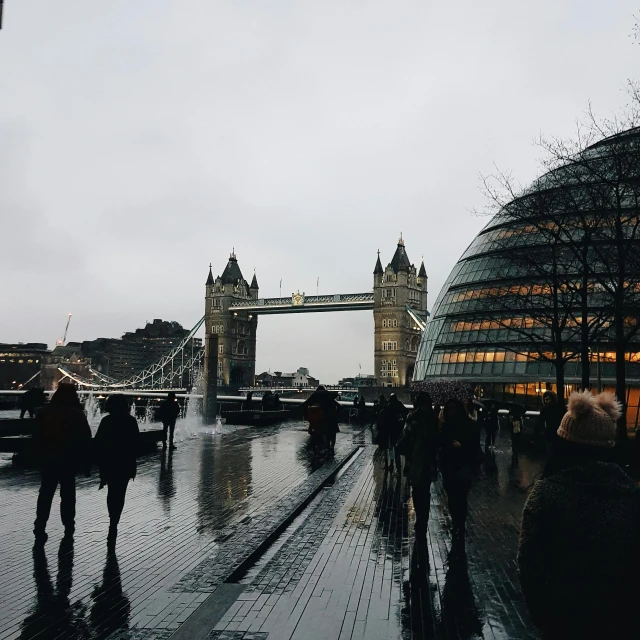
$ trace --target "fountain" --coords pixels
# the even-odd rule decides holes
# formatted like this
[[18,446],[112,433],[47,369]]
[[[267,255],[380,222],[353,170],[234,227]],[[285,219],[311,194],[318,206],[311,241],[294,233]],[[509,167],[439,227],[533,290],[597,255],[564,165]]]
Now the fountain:
[[84,404],[84,408],[89,424],[92,428],[97,428],[100,422],[102,415],[101,413],[98,399],[92,394],[94,393],[89,393],[86,398]]

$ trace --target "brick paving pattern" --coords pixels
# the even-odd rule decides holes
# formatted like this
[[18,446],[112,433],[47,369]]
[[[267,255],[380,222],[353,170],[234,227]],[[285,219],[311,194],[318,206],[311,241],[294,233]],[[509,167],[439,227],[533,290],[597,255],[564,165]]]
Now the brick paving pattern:
[[107,517],[104,491],[98,492],[96,479],[79,481],[77,532],[73,551],[57,548],[62,533],[58,515],[53,508],[47,545],[43,556],[33,555],[31,532],[38,482],[37,474],[0,466],[0,524],[4,543],[0,552],[0,638],[69,638],[123,640],[164,640],[171,637],[259,640],[333,640],[374,638],[539,638],[527,616],[516,578],[515,556],[520,515],[528,487],[539,472],[540,462],[522,454],[519,466],[511,470],[508,443],[485,461],[471,490],[466,559],[450,557],[450,522],[440,482],[434,485],[428,536],[429,572],[420,579],[413,573],[413,513],[407,481],[383,470],[367,430],[345,427],[339,436],[336,461],[312,459],[303,424],[291,423],[267,429],[223,428],[220,434],[186,433],[173,456],[149,455],[141,461],[139,475],[129,490],[116,556],[106,554]]

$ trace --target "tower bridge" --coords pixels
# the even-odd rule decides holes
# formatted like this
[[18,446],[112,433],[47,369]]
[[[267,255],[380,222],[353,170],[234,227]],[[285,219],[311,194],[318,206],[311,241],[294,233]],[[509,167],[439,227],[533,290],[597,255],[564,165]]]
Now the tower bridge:
[[[380,386],[403,386],[411,379],[421,334],[427,317],[427,275],[423,261],[418,271],[409,259],[401,237],[391,261],[383,269],[379,251],[373,274],[373,292],[341,293],[310,296],[297,292],[288,297],[260,298],[256,273],[250,284],[244,279],[234,250],[222,274],[214,279],[211,264],[205,286],[205,313],[184,340],[151,366],[125,380],[115,380],[92,370],[93,379],[84,378],[64,365],[58,366],[62,374],[84,388],[105,389],[136,389],[183,388],[196,378],[194,372],[203,369],[208,388],[212,382],[224,386],[252,386],[255,378],[256,344],[258,317],[264,315],[365,310],[374,312],[374,360],[375,376]],[[206,333],[204,350],[194,350],[192,338],[204,323]]]
[[374,354],[375,376],[380,385],[404,386],[411,378],[421,334],[427,315],[427,275],[423,261],[418,271],[408,258],[404,242],[400,237],[392,261],[383,269],[379,251],[373,274],[374,279],[372,292],[307,296],[301,292],[293,293],[290,297],[260,298],[256,273],[249,285],[243,276],[234,250],[222,274],[214,279],[211,264],[206,282],[205,304],[206,352],[205,377],[209,379],[211,366],[216,367],[216,377],[221,385],[251,385],[255,377],[256,342],[258,318],[263,315],[365,310],[374,312]]

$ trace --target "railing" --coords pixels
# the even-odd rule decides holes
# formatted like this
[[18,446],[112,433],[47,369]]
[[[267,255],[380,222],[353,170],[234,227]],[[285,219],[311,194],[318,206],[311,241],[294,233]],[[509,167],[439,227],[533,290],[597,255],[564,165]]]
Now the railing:
[[372,291],[367,293],[335,294],[308,296],[301,294],[299,301],[295,301],[293,296],[288,297],[266,298],[251,300],[239,300],[234,302],[230,305],[229,310],[249,308],[256,309],[260,307],[266,308],[281,307],[297,307],[325,305],[332,305],[366,303],[372,303],[374,299]]

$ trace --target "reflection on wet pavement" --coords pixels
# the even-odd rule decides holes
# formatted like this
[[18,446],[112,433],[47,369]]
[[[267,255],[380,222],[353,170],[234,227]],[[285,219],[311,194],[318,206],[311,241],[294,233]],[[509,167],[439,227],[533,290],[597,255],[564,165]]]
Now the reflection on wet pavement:
[[[464,549],[451,549],[450,521],[441,484],[434,484],[428,533],[422,545],[414,541],[414,515],[407,480],[384,470],[368,431],[346,426],[337,440],[343,451],[362,448],[301,512],[271,549],[232,579],[242,583],[243,592],[224,614],[211,621],[209,638],[259,638],[271,640],[473,638],[539,638],[529,622],[517,581],[515,559],[521,510],[527,490],[540,472],[540,461],[522,453],[518,467],[511,468],[508,443],[485,459],[471,489],[467,544]],[[55,508],[48,529],[50,537],[44,550],[32,552],[31,532],[39,479],[37,473],[11,468],[0,469],[0,531],[3,537],[0,561],[0,638],[152,639],[168,637],[216,591],[205,574],[216,567],[216,557],[235,545],[241,554],[254,524],[308,488],[329,461],[313,457],[303,423],[291,423],[262,429],[224,427],[213,433],[183,424],[178,449],[141,458],[138,475],[128,492],[116,554],[107,554],[106,542],[108,523],[104,492],[97,491],[97,479],[78,479],[77,528],[75,546],[58,546],[63,531]]]
[[314,466],[306,451],[307,434],[302,422],[261,429],[223,427],[214,433],[178,423],[178,450],[147,455],[140,459],[138,475],[129,487],[115,556],[107,557],[106,538],[108,526],[105,491],[98,492],[98,477],[77,479],[77,527],[74,546],[57,556],[58,568],[55,587],[48,572],[63,532],[55,504],[47,529],[50,539],[42,552],[32,556],[32,530],[39,479],[38,472],[5,466],[0,471],[0,530],[3,540],[0,557],[0,638],[40,638],[59,637],[99,638],[138,620],[159,589],[176,582],[180,575],[216,551],[218,532],[262,510],[306,480]]

